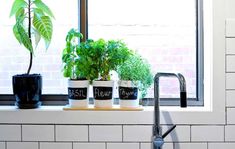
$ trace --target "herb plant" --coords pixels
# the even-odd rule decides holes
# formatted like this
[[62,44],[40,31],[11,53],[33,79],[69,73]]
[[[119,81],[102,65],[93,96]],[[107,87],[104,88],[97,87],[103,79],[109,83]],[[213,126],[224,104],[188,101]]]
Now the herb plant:
[[110,71],[114,70],[115,71],[116,71],[118,66],[122,64],[127,60],[131,53],[131,51],[127,48],[126,44],[121,41],[109,40],[111,41],[108,41],[104,52],[101,60],[100,67],[100,72],[101,80],[110,80]]
[[65,77],[67,77],[71,79],[86,79],[85,76],[86,76],[80,68],[81,67],[79,63],[81,60],[77,52],[79,45],[78,47],[78,43],[83,36],[81,33],[74,29],[71,29],[68,33],[66,37],[66,46],[64,50],[63,51],[62,60],[64,64],[63,71],[64,78]]
[[100,80],[106,81],[111,79],[110,75],[110,71],[115,70],[117,69],[118,65],[122,64],[129,56],[131,51],[127,48],[126,44],[121,41],[117,41],[113,40],[107,41],[100,39],[96,41],[90,39],[85,42],[82,42],[79,47],[78,52],[78,56],[79,54],[81,61],[79,62],[87,62],[82,64],[83,67],[86,67],[86,72],[88,72],[89,80],[93,80],[98,78]]
[[151,72],[150,66],[146,60],[136,53],[135,53],[129,57],[123,64],[118,67],[117,71],[120,80],[127,80],[131,81],[137,86],[138,86],[141,92],[143,98],[145,97],[147,93],[147,89],[150,87],[153,82],[153,76]]
[[105,41],[103,40],[96,41],[96,42],[92,40],[87,40],[85,41],[80,43],[79,47],[78,45],[77,54],[79,55],[79,59],[78,64],[80,70],[83,70],[84,76],[86,76],[86,79],[90,80],[91,82],[99,77],[99,63],[102,51],[105,46]]
[[[16,23],[13,27],[13,32],[15,36],[19,43],[24,45],[25,48],[29,50],[30,56],[30,61],[29,66],[27,72],[29,75],[32,65],[34,51],[36,48],[42,37],[44,39],[46,48],[47,50],[49,46],[52,38],[53,27],[52,23],[51,18],[54,18],[53,14],[49,7],[44,3],[40,0],[15,0],[12,6],[10,14],[10,17],[15,16]],[[32,41],[34,37],[35,42],[32,42]]]

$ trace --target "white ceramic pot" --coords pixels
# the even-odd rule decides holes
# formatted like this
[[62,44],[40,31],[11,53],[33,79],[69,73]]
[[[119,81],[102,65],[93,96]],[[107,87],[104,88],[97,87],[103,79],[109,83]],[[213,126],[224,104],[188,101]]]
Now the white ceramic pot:
[[88,107],[89,103],[89,81],[87,80],[68,80],[68,90],[69,106],[72,107],[84,108]]
[[113,104],[113,91],[114,81],[93,81],[93,92],[94,102],[94,106],[98,108],[112,108]]
[[118,86],[119,98],[120,98],[119,103],[121,108],[134,108],[139,107],[139,103],[138,92],[139,94],[138,87],[138,83],[140,82],[133,83],[132,81],[120,80],[118,82],[119,88]]

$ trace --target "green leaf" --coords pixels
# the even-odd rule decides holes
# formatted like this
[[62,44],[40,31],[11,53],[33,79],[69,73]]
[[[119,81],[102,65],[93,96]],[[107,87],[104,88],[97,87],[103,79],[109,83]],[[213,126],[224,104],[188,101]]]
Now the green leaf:
[[23,0],[15,0],[12,6],[10,14],[10,17],[14,15],[14,13],[15,15],[18,10],[19,12],[19,9],[26,8],[28,4]]
[[21,43],[31,52],[33,52],[33,47],[31,42],[27,34],[27,33],[23,27],[22,24],[21,24],[17,22],[16,25],[18,32],[20,40],[21,38]]
[[51,21],[50,17],[46,16],[42,16],[34,15],[33,22],[33,24],[35,28],[41,35],[45,41],[46,45],[46,49],[48,48],[51,41],[53,29],[52,21]]
[[55,18],[54,17],[54,16],[52,12],[48,6],[40,0],[35,0],[33,3],[40,9],[51,17]]
[[22,44],[21,39],[21,37],[18,31],[17,25],[16,23],[13,27],[13,32],[15,37],[18,41],[21,45]]
[[24,22],[23,21],[26,16],[24,8],[20,8],[15,14],[15,18],[16,20],[20,20],[20,22]]
[[38,8],[33,8],[34,15],[43,16],[46,14],[43,12],[44,11]]
[[36,49],[41,39],[41,35],[40,34],[37,30],[33,28],[35,40],[35,47]]

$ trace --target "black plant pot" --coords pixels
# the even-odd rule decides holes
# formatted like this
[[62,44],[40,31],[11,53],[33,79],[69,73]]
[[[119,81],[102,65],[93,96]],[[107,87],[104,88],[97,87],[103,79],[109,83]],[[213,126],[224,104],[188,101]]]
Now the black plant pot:
[[38,108],[41,104],[40,99],[41,101],[42,83],[42,78],[40,74],[23,74],[19,75],[15,75],[12,77],[13,89],[13,93],[16,99],[16,106],[21,109],[29,109]]

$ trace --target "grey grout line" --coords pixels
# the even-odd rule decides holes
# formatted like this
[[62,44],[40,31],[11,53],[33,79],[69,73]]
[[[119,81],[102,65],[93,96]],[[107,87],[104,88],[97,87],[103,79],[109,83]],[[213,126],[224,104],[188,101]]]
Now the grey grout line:
[[90,125],[86,125],[88,126],[88,142],[90,142]]
[[56,125],[54,125],[54,140],[56,143]]
[[38,149],[40,149],[40,142],[38,142]]
[[235,89],[226,89],[226,91],[235,91]]
[[123,134],[124,130],[124,125],[122,125],[122,142],[124,142],[124,132]]
[[224,127],[224,143],[225,141],[225,128],[226,124]]
[[21,125],[21,141],[23,141],[23,125],[21,123],[20,127]]
[[190,140],[188,141],[192,142],[192,125],[190,125]]
[[5,149],[7,149],[7,142],[5,140]]

